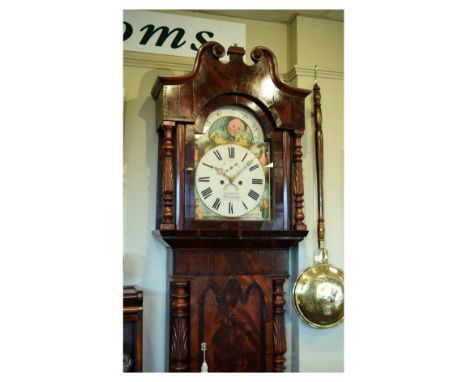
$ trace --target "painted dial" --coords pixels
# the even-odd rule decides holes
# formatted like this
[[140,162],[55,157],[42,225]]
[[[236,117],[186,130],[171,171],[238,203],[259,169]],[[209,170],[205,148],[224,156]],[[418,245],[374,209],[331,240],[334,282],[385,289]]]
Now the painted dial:
[[227,133],[232,137],[236,137],[237,135],[245,130],[245,126],[248,126],[249,134],[254,142],[264,142],[264,134],[259,122],[253,114],[246,109],[235,105],[229,105],[220,107],[210,114],[205,121],[204,129],[204,133],[207,133],[214,124],[220,119],[228,117],[236,119],[227,127]]
[[256,156],[249,150],[237,144],[224,144],[215,147],[208,151],[199,162],[196,171],[196,190],[201,201],[211,211],[221,216],[235,218],[246,214],[251,211],[261,203],[265,187],[265,176],[263,167]]

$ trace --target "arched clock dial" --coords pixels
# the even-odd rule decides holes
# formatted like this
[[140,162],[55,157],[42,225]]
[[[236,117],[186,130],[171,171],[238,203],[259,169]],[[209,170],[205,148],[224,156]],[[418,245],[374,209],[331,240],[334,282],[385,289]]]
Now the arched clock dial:
[[198,163],[195,178],[196,190],[200,201],[212,212],[222,217],[233,218],[242,216],[252,211],[262,202],[266,183],[264,169],[256,155],[251,151],[242,146],[235,144],[224,144],[215,147],[205,153]]

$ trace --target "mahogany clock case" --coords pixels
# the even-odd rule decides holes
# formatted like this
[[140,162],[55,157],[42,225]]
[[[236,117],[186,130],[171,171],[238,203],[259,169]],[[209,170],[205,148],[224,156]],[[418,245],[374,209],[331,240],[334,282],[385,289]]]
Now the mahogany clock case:
[[[157,216],[155,236],[168,249],[169,307],[170,314],[168,346],[170,371],[200,371],[203,358],[200,346],[203,341],[207,343],[206,360],[210,371],[283,371],[285,367],[286,337],[284,323],[284,281],[289,278],[289,250],[307,235],[307,228],[304,223],[301,137],[304,132],[304,100],[309,91],[288,86],[279,79],[275,55],[268,48],[256,47],[251,54],[254,65],[244,64],[245,49],[235,46],[228,48],[229,62],[219,61],[226,51],[217,42],[207,42],[198,51],[193,71],[187,75],[176,77],[158,77],[152,91],[155,99],[159,137]],[[263,130],[264,138],[269,148],[269,213],[268,218],[255,220],[238,217],[212,220],[196,218],[196,136],[203,133],[206,119],[219,108],[232,105],[245,110],[255,116]]]

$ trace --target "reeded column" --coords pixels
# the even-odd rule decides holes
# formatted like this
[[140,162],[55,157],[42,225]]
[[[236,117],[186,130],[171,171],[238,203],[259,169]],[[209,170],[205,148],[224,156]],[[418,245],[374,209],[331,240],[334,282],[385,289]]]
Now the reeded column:
[[174,177],[173,154],[174,151],[173,134],[175,122],[168,121],[164,121],[161,127],[163,131],[163,142],[162,146],[163,154],[162,182],[163,204],[162,222],[160,228],[161,230],[168,229],[175,229],[174,216]]
[[293,138],[293,181],[294,203],[294,230],[308,230],[304,222],[303,204],[304,200],[303,170],[302,167],[302,150],[301,139],[304,131],[295,131]]
[[185,280],[176,280],[171,282],[171,288],[172,292],[171,297],[171,310],[170,355],[170,372],[181,372],[188,371],[189,363],[189,282]]
[[284,318],[284,306],[286,302],[284,298],[284,293],[283,286],[285,281],[284,277],[279,279],[273,279],[273,343],[274,347],[273,362],[273,372],[283,372],[285,368],[284,364],[286,360],[284,356],[287,349]]

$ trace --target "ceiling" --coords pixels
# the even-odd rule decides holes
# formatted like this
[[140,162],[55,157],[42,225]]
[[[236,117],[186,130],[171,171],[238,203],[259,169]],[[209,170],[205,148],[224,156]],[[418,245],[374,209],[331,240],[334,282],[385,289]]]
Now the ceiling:
[[260,9],[262,10],[196,10],[196,12],[205,13],[215,15],[219,15],[266,21],[274,22],[289,23],[296,15],[339,21],[344,22],[344,10],[310,10],[306,9],[300,10],[266,10]]

